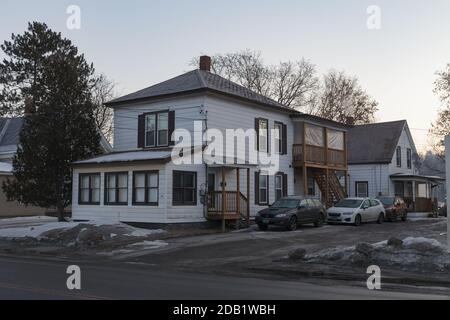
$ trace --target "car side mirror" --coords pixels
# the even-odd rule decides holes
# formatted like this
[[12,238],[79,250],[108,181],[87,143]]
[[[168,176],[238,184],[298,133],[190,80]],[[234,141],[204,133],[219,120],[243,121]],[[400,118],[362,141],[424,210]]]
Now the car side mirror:
[[299,205],[298,208],[299,210],[307,208],[303,205]]

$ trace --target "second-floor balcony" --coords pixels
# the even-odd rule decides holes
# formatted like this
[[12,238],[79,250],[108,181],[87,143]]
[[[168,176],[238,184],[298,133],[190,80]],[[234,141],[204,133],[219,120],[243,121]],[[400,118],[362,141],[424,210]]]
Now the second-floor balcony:
[[304,149],[303,144],[295,144],[293,147],[294,166],[299,167],[303,166],[305,164],[333,167],[343,169],[347,167],[345,150],[328,149],[324,147],[306,145]]
[[301,167],[306,166],[315,167],[327,167],[331,169],[343,170],[347,170],[347,157],[346,134],[345,132],[309,124],[303,123],[297,127],[295,132],[296,138],[293,147],[293,163],[295,167]]

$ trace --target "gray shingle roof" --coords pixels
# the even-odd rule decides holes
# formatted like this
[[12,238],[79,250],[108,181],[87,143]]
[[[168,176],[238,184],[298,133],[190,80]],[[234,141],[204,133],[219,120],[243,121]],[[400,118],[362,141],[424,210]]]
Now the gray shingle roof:
[[400,121],[388,122],[354,126],[348,132],[348,163],[351,164],[388,163],[392,161],[399,139],[403,129],[407,123],[405,119]]
[[24,118],[0,118],[0,153],[15,152],[19,143],[20,139],[20,133],[22,129],[23,123]]
[[287,110],[292,112],[293,110],[269,98],[255,92],[213,73],[201,70],[194,70],[174,78],[133,93],[121,97],[109,102],[108,105],[112,106],[124,103],[154,98],[162,96],[205,90],[223,94],[247,100],[253,102]]

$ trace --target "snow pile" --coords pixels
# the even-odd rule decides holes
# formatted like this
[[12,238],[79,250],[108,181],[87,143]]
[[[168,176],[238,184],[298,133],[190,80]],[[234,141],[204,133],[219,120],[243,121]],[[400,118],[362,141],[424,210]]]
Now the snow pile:
[[366,267],[370,265],[377,265],[381,267],[390,267],[403,270],[425,272],[433,271],[450,273],[450,256],[446,252],[446,247],[437,240],[422,237],[416,238],[410,237],[403,240],[395,239],[391,239],[373,244],[361,243],[351,247],[340,247],[329,249],[306,255],[304,261],[311,263],[334,264],[334,265]]
[[18,223],[11,225],[0,223],[0,238],[11,239],[18,241],[34,242],[71,247],[85,247],[104,246],[111,247],[126,245],[137,242],[141,242],[149,237],[165,233],[165,231],[160,229],[155,229],[151,230],[147,229],[136,228],[129,225],[108,220],[96,220],[85,222],[46,222],[29,225],[27,221],[22,219],[15,222],[22,221],[22,224]]

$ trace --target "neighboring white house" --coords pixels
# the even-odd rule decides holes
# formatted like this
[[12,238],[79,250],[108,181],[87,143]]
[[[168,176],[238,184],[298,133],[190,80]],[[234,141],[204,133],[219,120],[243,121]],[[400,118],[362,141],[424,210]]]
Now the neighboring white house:
[[[174,78],[109,102],[108,106],[114,109],[114,153],[74,163],[72,215],[75,220],[106,218],[127,222],[160,223],[187,223],[213,220],[249,218],[282,196],[307,193],[320,194],[316,189],[320,188],[330,201],[343,196],[343,191],[334,184],[327,183],[325,178],[331,180],[337,170],[346,171],[345,125],[297,112],[263,96],[210,72],[210,58],[205,56],[200,58],[200,69],[191,71]],[[245,145],[238,145],[235,150],[243,152],[245,159],[235,158],[225,164],[207,162],[204,150],[209,146],[203,141],[192,141],[179,157],[185,157],[185,153],[192,149],[200,159],[200,163],[178,165],[172,156],[173,148],[177,147],[171,136],[178,129],[183,129],[200,138],[207,129],[213,129],[226,135],[226,129],[256,129],[256,141],[247,141]],[[266,166],[248,161],[254,154],[276,156],[279,162],[275,172],[268,172]],[[229,155],[225,150],[218,150],[216,155]],[[320,184],[315,183],[314,178],[320,179]]]
[[431,201],[434,197],[434,192],[443,179],[438,177],[420,176],[417,167],[418,155],[409,127],[406,120],[354,126],[348,130],[348,154],[349,176],[349,195],[361,197],[375,197],[383,195],[390,196],[400,196],[404,198],[412,210],[423,211],[431,211]]

